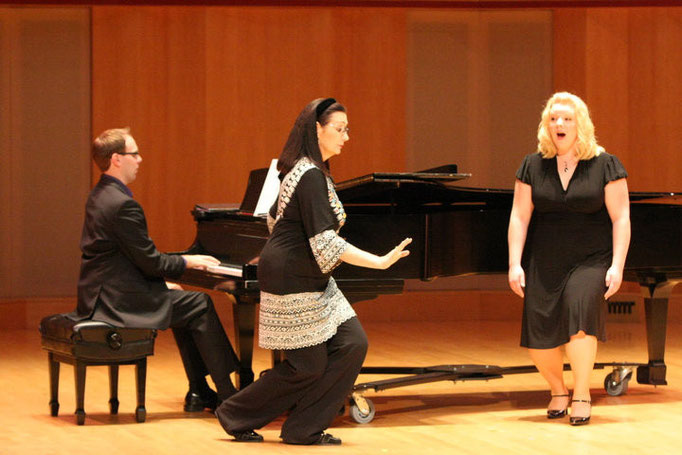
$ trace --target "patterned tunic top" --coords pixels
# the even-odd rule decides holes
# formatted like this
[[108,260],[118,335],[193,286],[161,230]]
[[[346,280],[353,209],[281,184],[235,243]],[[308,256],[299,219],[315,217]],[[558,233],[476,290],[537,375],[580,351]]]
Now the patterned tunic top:
[[259,327],[259,346],[268,349],[295,349],[317,345],[326,341],[335,335],[338,326],[356,314],[331,277],[331,272],[340,262],[340,257],[349,245],[337,234],[345,221],[346,215],[335,191],[333,182],[307,158],[302,158],[283,179],[277,201],[269,213],[268,222],[271,234],[260,256],[258,274],[261,291]]

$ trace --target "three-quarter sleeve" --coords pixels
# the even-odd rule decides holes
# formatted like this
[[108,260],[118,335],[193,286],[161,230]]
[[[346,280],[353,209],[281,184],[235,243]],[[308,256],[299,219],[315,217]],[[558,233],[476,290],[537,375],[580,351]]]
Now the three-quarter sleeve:
[[621,179],[627,177],[628,175],[623,165],[615,155],[604,153],[604,159],[605,163],[604,168],[604,185],[608,184],[609,182]]
[[300,179],[295,192],[299,207],[302,222],[305,234],[309,241],[312,253],[322,273],[330,273],[340,262],[340,257],[348,246],[347,242],[337,234],[338,221],[330,203],[326,177],[319,169],[314,168],[307,171]]
[[525,156],[519,168],[516,173],[516,178],[522,182],[531,185],[532,181],[531,176],[532,176],[531,167],[532,157],[537,154],[531,154]]

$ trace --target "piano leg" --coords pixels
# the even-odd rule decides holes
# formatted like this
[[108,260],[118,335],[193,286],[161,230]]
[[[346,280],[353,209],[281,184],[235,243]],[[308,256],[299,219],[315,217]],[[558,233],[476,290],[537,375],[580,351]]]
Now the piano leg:
[[238,354],[240,362],[240,367],[236,372],[239,389],[242,389],[253,382],[254,376],[252,365],[254,342],[254,331],[256,319],[256,308],[257,298],[241,295],[233,295],[236,301],[233,305],[233,317],[235,329],[235,349]]
[[666,366],[664,361],[668,307],[668,302],[673,288],[680,281],[666,281],[651,283],[644,281],[639,283],[644,297],[647,339],[649,361],[646,366],[638,366],[637,371],[637,381],[642,384],[667,385],[666,376]]

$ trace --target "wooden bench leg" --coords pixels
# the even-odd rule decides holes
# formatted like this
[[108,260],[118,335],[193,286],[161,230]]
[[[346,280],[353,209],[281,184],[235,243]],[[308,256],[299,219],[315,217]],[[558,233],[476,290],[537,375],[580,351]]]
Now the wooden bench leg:
[[59,407],[58,396],[59,381],[60,367],[60,363],[54,359],[54,355],[52,352],[48,352],[49,377],[50,385],[50,401],[49,403],[51,415],[55,417],[58,416]]
[[76,395],[76,411],[75,411],[77,423],[79,425],[83,425],[85,421],[84,400],[86,373],[86,364],[77,360],[74,366]]
[[118,395],[119,365],[109,365],[109,374],[110,396],[109,404],[110,406],[110,414],[115,415],[118,413],[119,404]]
[[145,398],[146,392],[146,372],[147,362],[146,357],[136,362],[136,379],[137,401],[137,406],[135,414],[136,418],[136,421],[140,423],[146,420]]

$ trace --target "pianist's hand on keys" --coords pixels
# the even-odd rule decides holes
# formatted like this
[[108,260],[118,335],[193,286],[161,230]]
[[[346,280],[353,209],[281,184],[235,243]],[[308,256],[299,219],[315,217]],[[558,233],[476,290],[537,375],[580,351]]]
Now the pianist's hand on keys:
[[186,262],[186,268],[191,269],[205,270],[211,266],[215,266],[220,264],[219,260],[211,256],[205,255],[182,255]]

